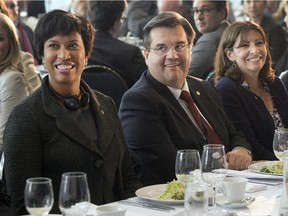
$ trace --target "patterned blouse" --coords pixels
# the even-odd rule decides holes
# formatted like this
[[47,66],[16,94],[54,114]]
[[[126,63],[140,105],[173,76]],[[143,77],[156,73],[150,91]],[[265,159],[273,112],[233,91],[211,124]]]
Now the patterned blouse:
[[[274,122],[275,128],[276,129],[280,128],[284,128],[284,125],[282,121],[281,117],[278,112],[274,102],[273,97],[270,92],[270,89],[267,83],[263,81],[262,81],[264,88],[264,90],[270,94],[272,98],[273,105],[273,109],[271,113],[270,111],[270,114]],[[242,84],[240,85],[244,88],[250,91],[250,87],[248,83],[244,80],[243,80]]]

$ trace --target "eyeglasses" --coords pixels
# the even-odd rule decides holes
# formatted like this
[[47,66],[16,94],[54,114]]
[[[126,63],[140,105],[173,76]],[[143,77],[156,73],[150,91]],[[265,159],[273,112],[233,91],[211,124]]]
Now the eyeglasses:
[[191,45],[189,44],[178,44],[170,46],[164,45],[160,45],[154,48],[148,47],[149,52],[151,50],[153,50],[156,54],[160,55],[164,55],[168,53],[171,49],[175,50],[175,52],[180,53],[181,53],[187,50],[187,48],[190,49],[191,47]]
[[194,8],[196,9],[192,9],[192,15],[198,15],[196,14],[201,13],[203,15],[209,15],[211,11],[215,10],[217,8],[206,8],[200,9]]

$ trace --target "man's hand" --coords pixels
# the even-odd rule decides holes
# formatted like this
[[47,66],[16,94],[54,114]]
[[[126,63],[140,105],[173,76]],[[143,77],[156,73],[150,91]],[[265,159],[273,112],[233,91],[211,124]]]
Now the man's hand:
[[239,147],[240,148],[235,148],[235,149],[231,151],[226,154],[227,161],[229,165],[228,168],[230,169],[239,170],[243,170],[248,168],[248,167],[252,161],[252,159],[251,155],[247,152],[245,148]]

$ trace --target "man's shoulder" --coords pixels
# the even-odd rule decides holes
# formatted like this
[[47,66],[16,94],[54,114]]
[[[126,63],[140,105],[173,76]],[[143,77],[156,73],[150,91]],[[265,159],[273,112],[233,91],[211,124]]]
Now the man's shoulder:
[[270,31],[274,29],[275,31],[275,29],[279,29],[282,30],[282,27],[278,24],[277,23],[273,18],[268,16],[264,16],[264,17],[261,23],[261,27],[266,31]]
[[[128,54],[137,51],[141,52],[140,48],[135,45],[130,44],[123,41],[119,39],[107,36],[106,38],[104,35],[96,35],[94,39],[93,51],[95,52],[95,51],[97,52],[99,47],[101,47],[101,49],[111,49],[111,53],[117,53],[118,50],[119,51],[123,51],[127,53]],[[110,48],[113,47],[113,50]],[[116,49],[117,51],[115,51]]]
[[220,40],[221,36],[224,31],[228,26],[228,22],[226,23],[227,22],[223,23],[215,30],[210,32],[204,33],[198,40],[195,45],[195,47],[199,46],[203,46],[203,45],[207,46],[207,43],[214,44],[218,44]]

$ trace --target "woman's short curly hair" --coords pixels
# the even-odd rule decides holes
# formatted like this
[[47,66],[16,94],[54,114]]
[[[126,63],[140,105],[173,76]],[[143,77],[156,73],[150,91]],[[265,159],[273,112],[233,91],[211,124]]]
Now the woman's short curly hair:
[[93,45],[94,37],[94,29],[90,22],[86,18],[61,10],[52,10],[46,14],[41,17],[38,22],[34,31],[34,41],[36,52],[39,57],[43,57],[44,49],[44,43],[51,38],[57,35],[67,35],[73,32],[78,32],[81,36],[84,44],[85,50],[85,54],[88,58],[91,54]]

